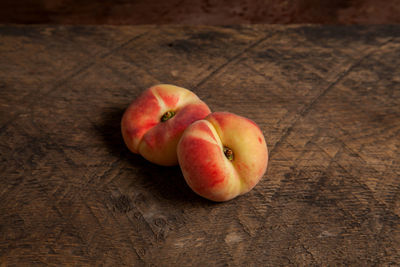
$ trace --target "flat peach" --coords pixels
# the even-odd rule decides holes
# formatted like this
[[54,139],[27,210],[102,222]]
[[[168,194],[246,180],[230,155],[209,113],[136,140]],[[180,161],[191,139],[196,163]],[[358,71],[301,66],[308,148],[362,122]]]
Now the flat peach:
[[207,116],[210,112],[209,107],[192,92],[183,88],[171,85],[161,84],[152,87],[143,92],[127,109],[122,117],[121,126],[122,135],[127,146],[132,152],[140,154],[148,160],[159,165],[169,166],[178,164],[176,149],[178,142],[184,130],[192,123]]
[[178,158],[180,166],[186,181],[193,191],[206,198],[215,201],[224,201],[229,200],[250,191],[260,180],[266,171],[268,160],[268,152],[266,143],[263,134],[257,125],[252,121],[246,118],[227,112],[215,112],[206,117],[204,120],[197,121],[187,128],[181,138],[178,145]]

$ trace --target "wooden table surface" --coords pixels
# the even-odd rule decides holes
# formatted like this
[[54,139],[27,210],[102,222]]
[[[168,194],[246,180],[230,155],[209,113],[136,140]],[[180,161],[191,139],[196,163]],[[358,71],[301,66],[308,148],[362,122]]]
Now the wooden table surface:
[[[87,266],[311,266],[315,265],[378,266],[400,265],[400,26],[237,26],[231,27],[141,26],[129,27],[0,26],[0,266]],[[225,203],[214,203],[196,196],[185,183],[179,168],[156,166],[129,152],[122,141],[119,122],[124,109],[143,89],[158,83],[170,83],[191,89],[215,111],[230,111],[254,120],[265,134],[270,154],[268,170],[263,179],[250,193]]]

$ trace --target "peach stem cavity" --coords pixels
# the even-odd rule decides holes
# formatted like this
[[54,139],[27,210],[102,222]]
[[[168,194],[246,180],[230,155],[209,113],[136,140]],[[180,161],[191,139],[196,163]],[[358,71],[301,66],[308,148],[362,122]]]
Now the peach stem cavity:
[[176,113],[173,111],[168,111],[161,117],[160,121],[161,119],[161,122],[164,122],[172,118]]
[[233,161],[234,157],[233,151],[229,148],[224,146],[223,150],[226,157],[229,161]]

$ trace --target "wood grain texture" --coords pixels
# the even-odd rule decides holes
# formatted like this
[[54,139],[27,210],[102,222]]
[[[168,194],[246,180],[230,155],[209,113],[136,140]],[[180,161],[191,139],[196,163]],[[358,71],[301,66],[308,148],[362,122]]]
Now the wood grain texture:
[[[400,264],[400,27],[270,26],[198,27],[177,26],[102,27],[0,26],[0,266],[86,266],[289,266],[392,266]],[[252,119],[259,125],[265,135],[270,151],[270,163],[264,179],[249,193],[229,202],[217,204],[198,197],[187,186],[178,167],[167,168],[154,165],[129,152],[122,142],[119,125],[124,108],[146,87],[163,82],[190,88],[215,111],[227,110]]]

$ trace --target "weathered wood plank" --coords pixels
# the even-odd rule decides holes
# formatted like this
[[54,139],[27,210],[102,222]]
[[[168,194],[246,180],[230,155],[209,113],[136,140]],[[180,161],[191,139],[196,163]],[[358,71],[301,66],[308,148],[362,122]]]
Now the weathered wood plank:
[[[197,27],[180,26],[104,27],[0,26],[0,33],[0,266],[68,265],[209,266],[349,265],[396,265],[400,264],[400,59],[400,27],[273,26]],[[156,166],[129,152],[121,140],[119,123],[122,113],[132,99],[149,86],[160,82],[171,83],[192,89],[215,111],[228,110],[250,118],[260,125],[270,149],[270,162],[267,173],[258,186],[248,194],[226,203],[215,204],[196,196],[186,185],[178,167],[167,168]]]

